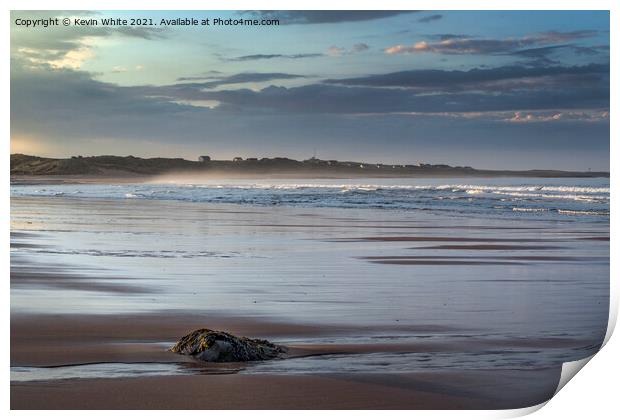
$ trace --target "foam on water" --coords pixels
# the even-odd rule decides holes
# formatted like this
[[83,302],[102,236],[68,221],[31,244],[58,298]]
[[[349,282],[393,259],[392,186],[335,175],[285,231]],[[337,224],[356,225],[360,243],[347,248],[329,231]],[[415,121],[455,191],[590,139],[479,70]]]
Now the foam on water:
[[81,185],[77,190],[75,185],[48,185],[44,186],[14,185],[11,190],[12,196],[58,196],[84,198],[139,200],[151,199],[266,206],[326,207],[337,208],[370,208],[432,211],[500,215],[514,215],[519,212],[524,217],[577,217],[609,217],[609,179],[561,179],[491,178],[465,182],[461,179],[383,179],[299,181],[295,180],[269,181],[263,182],[254,180],[225,183],[221,181],[201,184],[185,183],[102,185]]
[[513,350],[498,349],[464,352],[379,352],[366,354],[362,357],[358,354],[331,354],[269,361],[250,365],[239,373],[246,374],[323,374],[346,373],[375,373],[379,371],[384,374],[389,373],[408,373],[429,370],[467,370],[490,369],[513,369],[517,366],[520,370],[548,368],[557,366],[569,358],[579,355],[587,356],[593,352],[587,348],[570,350],[556,349],[542,351],[533,348]]
[[52,367],[11,367],[10,372],[10,381],[15,382],[48,381],[52,380],[73,379],[81,378],[85,379],[102,378],[115,378],[145,376],[181,375],[194,374],[195,370],[184,368],[180,364],[173,363],[94,363],[87,364]]

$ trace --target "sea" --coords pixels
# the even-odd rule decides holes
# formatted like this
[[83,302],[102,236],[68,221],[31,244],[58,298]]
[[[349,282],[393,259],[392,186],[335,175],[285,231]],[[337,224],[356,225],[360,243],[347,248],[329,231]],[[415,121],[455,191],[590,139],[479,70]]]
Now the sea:
[[609,218],[610,191],[608,178],[467,178],[413,179],[409,178],[387,179],[331,179],[309,180],[292,179],[270,180],[238,180],[223,182],[219,179],[198,183],[186,183],[177,181],[173,178],[164,183],[118,184],[114,185],[98,184],[14,185],[11,189],[11,196],[60,196],[82,198],[149,200],[173,200],[204,203],[270,206],[344,208],[424,211],[499,216],[545,217],[552,219],[565,220],[567,216],[604,220]]

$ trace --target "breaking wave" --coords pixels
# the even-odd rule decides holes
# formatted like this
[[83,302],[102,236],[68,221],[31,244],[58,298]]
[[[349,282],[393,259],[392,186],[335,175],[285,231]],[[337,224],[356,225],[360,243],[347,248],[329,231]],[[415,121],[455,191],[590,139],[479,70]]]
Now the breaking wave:
[[57,196],[83,198],[146,200],[150,199],[265,206],[325,207],[415,210],[468,213],[501,213],[525,217],[592,217],[609,217],[609,179],[499,179],[485,179],[483,183],[461,182],[447,182],[441,179],[390,179],[340,180],[322,180],[318,182],[288,180],[259,182],[255,181],[224,183],[220,181],[211,183],[179,183],[104,185],[100,184],[80,184],[79,189],[70,184],[38,186],[20,185],[12,186],[11,192],[13,196]]

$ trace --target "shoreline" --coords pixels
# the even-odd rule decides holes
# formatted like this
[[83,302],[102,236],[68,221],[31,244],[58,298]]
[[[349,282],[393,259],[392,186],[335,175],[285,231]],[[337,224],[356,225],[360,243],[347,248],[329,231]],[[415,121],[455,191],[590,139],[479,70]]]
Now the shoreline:
[[[180,314],[161,313],[134,315],[83,315],[13,314],[11,318],[11,366],[71,366],[104,363],[180,363],[208,369],[198,374],[109,378],[45,380],[28,382],[11,382],[11,409],[130,409],[149,408],[172,409],[310,409],[314,408],[353,409],[498,409],[519,408],[540,403],[550,398],[559,380],[560,367],[517,370],[466,369],[401,373],[337,373],[297,374],[243,373],[244,364],[204,364],[189,357],[167,352],[164,342],[175,340],[180,333],[207,324],[194,314]],[[226,330],[242,335],[270,338],[332,334],[336,336],[347,328],[276,323],[249,319],[204,315],[209,327]],[[322,344],[291,346],[289,357],[301,357],[319,354],[356,354],[391,351],[450,351],[454,344],[433,344],[371,345],[367,344],[341,345]],[[557,346],[553,341],[541,346]],[[429,330],[424,325],[419,330]]]
[[432,342],[382,342],[378,343],[347,341],[348,335],[367,336],[378,333],[389,334],[409,333],[424,334],[467,334],[465,330],[437,325],[374,325],[366,327],[342,325],[288,323],[258,316],[237,316],[218,313],[163,312],[105,315],[67,314],[35,314],[11,313],[11,367],[53,367],[100,363],[131,363],[166,362],[204,364],[189,357],[168,352],[168,348],[182,336],[195,329],[204,328],[226,331],[239,336],[267,339],[290,349],[284,359],[323,355],[348,355],[378,353],[390,353],[467,352],[506,348],[517,349],[521,348],[554,349],[591,345],[587,341],[558,337],[531,339],[522,338],[506,339],[484,339],[463,337],[459,340],[436,340]]

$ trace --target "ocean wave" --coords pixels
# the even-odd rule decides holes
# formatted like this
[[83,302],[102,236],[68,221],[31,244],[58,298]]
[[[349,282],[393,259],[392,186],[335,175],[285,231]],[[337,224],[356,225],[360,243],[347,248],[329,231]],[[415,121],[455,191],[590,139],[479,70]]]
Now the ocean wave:
[[439,191],[444,192],[461,193],[469,195],[481,195],[485,194],[527,198],[568,200],[590,202],[607,202],[609,198],[609,187],[568,186],[551,186],[547,185],[513,186],[462,184],[426,185],[382,184],[334,184],[312,183],[286,183],[280,184],[264,183],[255,183],[253,184],[226,184],[208,185],[182,184],[182,187],[207,189],[256,190],[291,191],[310,192],[337,191],[341,193],[396,191],[427,192],[431,193]]
[[593,193],[609,193],[611,188],[605,187],[571,186],[535,185],[518,185],[512,186],[464,184],[420,185],[398,184],[362,184],[296,183],[254,183],[232,184],[209,184],[182,183],[178,184],[173,184],[181,187],[210,189],[211,188],[221,189],[225,188],[234,189],[272,189],[276,190],[329,189],[352,190],[377,190],[381,189],[392,190],[405,189],[416,190],[442,190],[465,191],[470,190],[493,191],[537,192],[538,191],[548,192]]
[[[10,188],[12,196],[59,196],[100,199],[171,200],[202,203],[251,205],[256,206],[276,206],[383,209],[448,212],[483,214],[487,213],[513,215],[517,212],[528,214],[544,212],[549,217],[569,214],[575,216],[609,216],[609,187],[605,180],[591,180],[591,185],[587,185],[584,180],[569,180],[565,185],[529,184],[495,179],[488,183],[445,182],[433,184],[432,180],[402,180],[380,180],[369,182],[269,182],[193,184],[135,184],[113,185],[94,184],[77,186],[68,184],[41,186],[15,185]],[[584,183],[571,186],[576,181]]]
[[609,200],[609,198],[604,196],[588,196],[584,195],[564,194],[539,194],[531,193],[513,192],[509,192],[497,191],[499,192],[494,192],[495,194],[516,197],[527,198],[550,199],[568,200],[590,202],[605,202]]
[[556,211],[560,214],[569,215],[587,215],[606,216],[610,214],[610,212],[609,211],[605,211],[583,210],[565,210],[559,209]]
[[458,189],[464,191],[470,189],[474,190],[491,191],[525,192],[555,192],[578,193],[592,194],[597,193],[609,193],[610,191],[609,187],[570,186],[535,185],[511,185],[507,186],[489,185],[454,184],[450,184],[448,185],[443,185],[427,188],[435,188],[439,190],[444,189]]
[[520,212],[529,212],[533,213],[540,212],[546,212],[550,210],[546,208],[523,208],[515,207],[511,209],[513,210],[511,211]]

